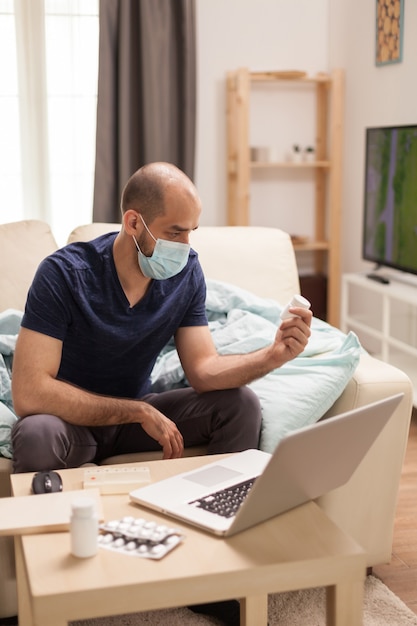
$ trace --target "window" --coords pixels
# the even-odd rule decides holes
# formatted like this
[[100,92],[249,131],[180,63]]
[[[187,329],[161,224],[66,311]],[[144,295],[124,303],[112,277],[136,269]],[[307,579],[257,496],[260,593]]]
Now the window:
[[98,62],[98,0],[47,0],[43,2],[0,0],[0,56],[1,60],[0,105],[0,222],[7,222],[26,218],[43,219],[49,222],[59,244],[63,244],[72,228],[79,224],[90,222],[92,217],[94,175]]
[[20,220],[23,216],[23,205],[21,181],[21,166],[19,120],[19,111],[15,28],[13,0],[0,0],[0,73],[1,77],[0,84],[0,222]]

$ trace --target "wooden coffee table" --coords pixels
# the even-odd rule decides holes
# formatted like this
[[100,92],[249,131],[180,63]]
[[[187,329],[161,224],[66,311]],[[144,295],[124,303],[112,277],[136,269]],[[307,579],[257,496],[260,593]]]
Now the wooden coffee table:
[[[96,556],[88,559],[77,559],[70,554],[69,532],[29,535],[15,538],[19,613],[19,626],[66,626],[69,621],[174,607],[237,598],[241,599],[241,626],[263,626],[267,624],[267,594],[323,586],[327,587],[327,624],[333,626],[358,626],[362,624],[363,585],[365,576],[365,556],[360,547],[334,524],[313,501],[228,539],[215,537],[184,524],[169,522],[182,530],[186,540],[160,561],[128,556],[101,549]],[[166,523],[168,518],[129,502],[127,495],[106,495],[102,497],[105,520],[131,515]],[[183,459],[135,464],[149,467],[153,481],[212,462],[214,457],[193,457]],[[82,468],[61,471],[65,490],[82,488],[83,472]],[[30,494],[31,474],[12,475],[12,488],[15,496]]]

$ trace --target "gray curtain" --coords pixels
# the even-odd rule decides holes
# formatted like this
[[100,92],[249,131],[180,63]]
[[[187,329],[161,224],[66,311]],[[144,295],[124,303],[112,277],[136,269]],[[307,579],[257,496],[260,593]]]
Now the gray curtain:
[[97,126],[93,221],[120,222],[120,194],[127,180],[142,164],[159,160],[174,163],[193,179],[195,147],[196,79],[195,0],[100,0],[99,74],[98,85]]

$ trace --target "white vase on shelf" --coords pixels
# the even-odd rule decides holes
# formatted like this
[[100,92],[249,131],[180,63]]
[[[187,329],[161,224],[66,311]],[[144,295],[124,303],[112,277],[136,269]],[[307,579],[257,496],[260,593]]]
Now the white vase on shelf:
[[303,153],[303,157],[305,162],[314,162],[316,159],[315,151],[313,147],[311,146],[307,146],[304,151]]

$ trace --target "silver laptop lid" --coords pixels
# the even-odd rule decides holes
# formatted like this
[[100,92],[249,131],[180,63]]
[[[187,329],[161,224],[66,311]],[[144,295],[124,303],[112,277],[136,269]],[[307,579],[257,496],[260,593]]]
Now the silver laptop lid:
[[[259,477],[239,511],[227,534],[233,534],[253,525],[257,518],[267,519],[276,515],[277,509],[288,510],[304,502],[315,499],[345,484],[351,477],[391,417],[404,395],[401,393],[396,395],[324,420],[291,433],[280,442],[260,478]],[[268,484],[268,497],[264,496]]]

